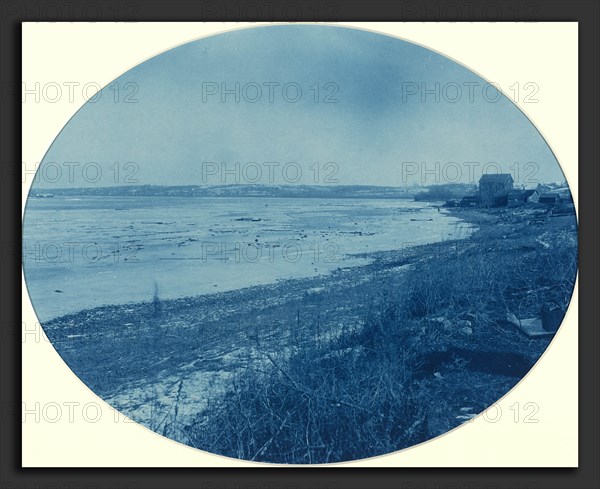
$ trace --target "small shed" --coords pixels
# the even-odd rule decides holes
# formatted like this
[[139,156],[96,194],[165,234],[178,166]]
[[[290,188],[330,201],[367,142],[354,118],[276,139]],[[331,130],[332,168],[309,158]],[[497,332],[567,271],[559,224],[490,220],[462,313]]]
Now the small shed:
[[537,203],[539,200],[539,195],[536,189],[531,189],[529,190],[514,190],[508,194],[508,203],[514,205],[529,203]]
[[560,192],[559,191],[559,196],[561,204],[562,203],[567,203],[572,204],[573,200],[571,192],[568,190]]
[[540,204],[551,205],[556,205],[560,202],[560,198],[559,194],[549,192],[551,193],[545,193],[541,194],[539,198],[539,202]]
[[531,189],[533,190],[526,190],[525,192],[528,204],[529,203],[538,203],[540,195],[536,189]]

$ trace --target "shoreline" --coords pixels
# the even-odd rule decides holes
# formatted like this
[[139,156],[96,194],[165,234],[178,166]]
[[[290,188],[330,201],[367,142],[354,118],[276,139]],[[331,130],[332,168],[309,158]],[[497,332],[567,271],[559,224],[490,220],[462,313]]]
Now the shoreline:
[[[158,282],[158,294],[162,300],[172,300],[275,283],[290,279],[325,276],[335,269],[360,266],[371,261],[371,254],[399,247],[412,240],[434,242],[454,233],[460,234],[459,221],[447,212],[438,213],[434,206],[418,203],[387,204],[370,206],[356,216],[351,212],[357,205],[338,204],[331,211],[329,202],[308,208],[305,212],[314,217],[314,223],[302,223],[302,219],[286,217],[293,209],[285,207],[268,220],[260,213],[267,212],[267,207],[254,208],[243,211],[227,208],[218,216],[214,209],[207,211],[208,217],[196,218],[194,209],[183,207],[184,216],[178,225],[159,215],[156,222],[140,221],[139,212],[127,216],[129,221],[93,236],[88,226],[79,226],[71,240],[76,243],[94,240],[95,246],[91,260],[85,257],[82,244],[67,247],[60,245],[61,260],[49,261],[39,249],[29,248],[24,269],[30,297],[40,321],[46,322],[89,309],[114,305],[136,304],[153,300],[153,283]],[[58,231],[46,238],[51,242],[62,243]],[[257,216],[261,217],[259,224],[245,223]],[[212,216],[224,222],[221,226],[211,223]],[[156,237],[146,236],[155,231]]]
[[[78,350],[88,350],[87,342],[100,347],[103,364],[114,364],[116,360],[110,358],[115,341],[135,342],[138,335],[152,336],[157,333],[173,340],[173,348],[186,341],[185,336],[196,332],[205,336],[201,348],[227,355],[238,350],[240,358],[248,354],[239,350],[255,349],[250,337],[265,334],[272,343],[269,348],[275,353],[286,345],[295,334],[290,329],[309,330],[319,329],[320,337],[337,338],[341,333],[339,325],[344,322],[346,332],[358,330],[365,322],[365,304],[372,308],[381,303],[383,290],[389,291],[401,285],[408,270],[416,264],[436,254],[436,250],[453,243],[465,241],[468,237],[449,241],[441,241],[394,250],[359,253],[351,257],[369,259],[371,263],[338,268],[325,274],[302,278],[293,278],[237,289],[172,299],[105,305],[63,315],[42,323],[43,330],[63,359],[76,374],[84,370],[84,376],[78,375],[93,390],[103,398],[112,399],[127,412],[130,404],[125,393],[140,381],[129,375],[122,375],[117,382],[105,382],[83,365],[88,360]],[[164,366],[175,378],[187,364],[188,348],[181,354],[175,353]],[[137,359],[144,364],[142,377],[154,370],[147,360],[140,355]],[[226,349],[219,348],[223,338],[237,338]],[[236,368],[249,361],[234,358],[230,367]],[[325,295],[333,307],[323,306]],[[195,337],[192,341],[195,351],[200,344]],[[165,382],[164,375],[159,375],[158,383]],[[473,225],[469,220],[462,218],[462,223]],[[278,335],[276,330],[283,327],[285,331]],[[116,365],[109,372],[119,371]],[[175,338],[169,331],[176,333],[179,337]]]
[[[299,273],[295,261],[285,264],[291,271],[291,277],[277,277],[278,273],[260,278],[255,284],[251,284],[252,280],[246,280],[239,284],[232,284],[228,277],[222,282],[214,277],[215,273],[211,271],[206,285],[200,287],[202,292],[184,293],[162,297],[159,290],[160,301],[166,304],[174,301],[191,300],[205,296],[215,296],[227,301],[230,295],[246,289],[250,290],[259,287],[271,289],[275,286],[286,287],[282,284],[303,281],[309,282],[320,281],[349,268],[364,269],[368,274],[370,265],[380,260],[385,256],[392,257],[398,254],[405,253],[411,248],[432,245],[443,241],[443,237],[431,237],[436,240],[422,244],[415,244],[405,239],[403,248],[378,251],[357,251],[353,249],[345,251],[337,248],[332,251],[326,248],[319,247],[319,258],[313,257],[314,263],[307,263]],[[137,308],[152,301],[151,287],[148,292],[145,298],[135,298],[126,302],[116,301],[100,304],[86,304],[83,308],[76,310],[72,307],[67,307],[65,311],[38,319],[43,323],[51,323],[87,311],[91,311],[106,308],[132,307]],[[457,229],[466,225],[465,230],[471,224],[462,219],[458,222],[450,222],[443,225],[447,227],[453,227]],[[309,258],[317,251],[312,251],[312,243],[306,250],[303,243],[299,242],[298,246],[302,246],[302,255]],[[252,262],[247,263],[242,257],[241,266],[241,273],[253,273],[248,265],[252,266]],[[442,214],[449,217],[456,218],[450,210],[442,209]],[[262,253],[269,253],[269,240]],[[197,260],[193,258],[179,258],[176,260],[184,263],[186,259]],[[427,205],[426,209],[439,207],[434,205]],[[314,264],[316,274],[309,271]],[[213,281],[221,288],[212,288]],[[304,256],[299,263],[306,261]],[[277,259],[282,260],[281,256],[277,255]],[[163,258],[159,260],[167,260],[171,258]],[[289,243],[296,243],[291,239]],[[472,231],[466,231],[467,235]],[[134,295],[139,296],[139,292]]]
[[[533,317],[544,302],[570,300],[570,285],[559,281],[569,268],[561,269],[563,262],[548,270],[548,259],[576,259],[576,222],[573,216],[546,217],[545,225],[532,224],[543,210],[531,208],[512,209],[452,209],[449,213],[478,228],[465,239],[449,240],[397,250],[371,253],[371,264],[337,270],[328,275],[284,281],[225,292],[178,299],[100,307],[64,316],[48,322],[42,327],[63,359],[84,383],[115,408],[149,428],[165,434],[168,427],[154,424],[157,411],[164,420],[176,402],[179,424],[184,427],[197,426],[200,413],[224,400],[235,378],[255,369],[262,371],[269,368],[268,358],[284,363],[305,351],[312,352],[309,361],[317,369],[333,353],[342,357],[367,354],[369,345],[384,333],[384,344],[406,343],[399,352],[411,351],[410,378],[421,390],[419,395],[434,396],[436,415],[427,422],[425,439],[447,431],[488,407],[507,392],[527,373],[547,347],[553,337],[528,339],[506,320],[508,311],[520,318]],[[168,432],[168,436],[202,449],[179,433]]]
[[[385,271],[398,266],[408,266],[428,256],[430,252],[448,243],[462,242],[467,240],[479,230],[477,226],[481,221],[465,219],[465,215],[457,217],[455,209],[445,209],[444,213],[461,219],[461,224],[469,225],[471,234],[462,238],[456,238],[449,240],[443,240],[389,250],[351,253],[345,256],[338,267],[327,272],[307,277],[278,279],[273,282],[193,295],[186,295],[181,297],[160,299],[161,305],[168,310],[176,309],[183,303],[191,303],[198,306],[209,304],[222,300],[237,300],[267,291],[271,292],[288,287],[294,291],[316,288],[326,285],[331,280],[333,285],[342,280],[352,278],[356,276],[379,271]],[[146,301],[134,301],[112,304],[105,304],[60,315],[43,321],[48,325],[52,326],[57,323],[70,322],[73,317],[85,317],[104,310],[114,312],[122,309],[127,310],[133,309],[141,312],[153,306],[153,300]],[[351,261],[355,259],[371,260],[370,263],[344,266],[344,260]]]

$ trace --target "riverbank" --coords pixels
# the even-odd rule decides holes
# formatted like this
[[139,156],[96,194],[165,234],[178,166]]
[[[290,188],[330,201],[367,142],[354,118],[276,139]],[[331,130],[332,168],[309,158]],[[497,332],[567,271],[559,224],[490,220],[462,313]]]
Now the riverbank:
[[45,331],[69,366],[92,390],[127,415],[158,432],[198,448],[238,458],[289,463],[323,463],[367,457],[397,450],[442,434],[487,408],[515,385],[543,353],[552,338],[531,339],[521,334],[507,318],[508,313],[520,318],[539,317],[541,304],[550,303],[567,308],[576,272],[576,223],[573,215],[552,216],[543,209],[525,208],[512,209],[452,209],[452,214],[479,228],[466,239],[369,254],[371,265],[339,269],[327,276],[293,280],[199,297],[102,307],[59,318],[44,324]]
[[152,298],[156,283],[160,299],[175,299],[240,289],[257,285],[328,274],[335,269],[365,264],[366,260],[352,257],[355,253],[391,250],[412,239],[418,243],[434,242],[461,232],[459,220],[429,205],[404,199],[308,199],[253,197],[236,198],[134,197],[57,197],[50,199],[36,199],[28,205],[23,244],[24,273],[30,298],[40,321],[44,322],[69,314],[106,305],[144,302]]

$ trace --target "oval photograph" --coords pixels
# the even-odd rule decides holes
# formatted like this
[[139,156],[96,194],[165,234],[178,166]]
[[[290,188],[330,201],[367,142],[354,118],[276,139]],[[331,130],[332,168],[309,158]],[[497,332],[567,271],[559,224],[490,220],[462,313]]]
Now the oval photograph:
[[[549,145],[514,102],[514,88],[501,87],[437,52],[391,36],[340,26],[287,24],[238,29],[180,45],[135,66],[93,95],[61,130],[41,162],[27,200],[23,228],[24,275],[31,302],[44,331],[63,361],[94,393],[124,415],[164,437],[207,452],[241,460],[282,464],[327,464],[384,455],[431,440],[476,417],[510,391],[531,370],[555,336],[569,305],[577,271],[577,218],[569,186]],[[519,97],[536,98],[536,84],[522,84]]]

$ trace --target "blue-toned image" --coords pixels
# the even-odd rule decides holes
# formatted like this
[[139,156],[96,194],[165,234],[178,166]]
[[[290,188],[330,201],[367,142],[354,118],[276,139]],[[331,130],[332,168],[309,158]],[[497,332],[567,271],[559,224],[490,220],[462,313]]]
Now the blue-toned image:
[[[510,98],[511,92],[439,53],[401,39],[354,28],[320,25],[275,25],[239,29],[190,42],[163,52],[126,72],[88,100],[58,134],[41,163],[28,197],[23,224],[24,275],[33,308],[50,342],[76,376],[109,405],[158,434],[203,451],[236,459],[283,464],[328,464],[388,454],[433,439],[478,416],[507,393],[533,368],[557,333],[569,306],[577,271],[577,218],[569,185],[548,143]],[[537,88],[531,83],[520,88],[532,100]]]

